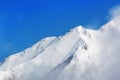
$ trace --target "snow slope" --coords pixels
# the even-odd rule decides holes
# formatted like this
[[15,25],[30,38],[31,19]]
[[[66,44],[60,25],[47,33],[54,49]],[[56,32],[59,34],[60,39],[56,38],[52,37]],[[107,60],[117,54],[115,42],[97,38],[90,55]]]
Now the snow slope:
[[31,47],[23,51],[10,56],[6,60],[0,67],[0,80],[120,80],[120,75],[119,77],[120,71],[120,64],[119,60],[120,56],[120,17],[116,17],[98,30],[95,30],[85,29],[81,26],[79,26],[73,29],[69,32],[64,35],[65,36],[55,37],[48,37],[42,40]]

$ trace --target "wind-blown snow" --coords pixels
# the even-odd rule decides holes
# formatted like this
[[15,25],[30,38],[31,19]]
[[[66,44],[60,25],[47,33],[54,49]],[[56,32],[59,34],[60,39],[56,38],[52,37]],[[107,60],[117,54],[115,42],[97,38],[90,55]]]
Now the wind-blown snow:
[[6,60],[0,67],[0,80],[120,80],[120,75],[119,77],[120,71],[120,64],[119,60],[120,56],[120,17],[118,16],[109,22],[98,30],[93,30],[85,29],[81,26],[79,26],[73,29],[69,32],[64,35],[65,36],[55,37],[49,37],[42,40],[31,47],[23,51],[10,56]]

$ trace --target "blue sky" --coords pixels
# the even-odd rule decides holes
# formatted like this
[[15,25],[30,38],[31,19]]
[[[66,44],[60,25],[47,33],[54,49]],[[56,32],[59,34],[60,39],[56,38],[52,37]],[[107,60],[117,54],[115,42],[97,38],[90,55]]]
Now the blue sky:
[[98,29],[101,25],[105,24],[108,20],[108,13],[110,9],[114,6],[119,5],[120,1],[120,0],[0,0],[0,61],[3,61],[5,57],[6,57],[12,54],[23,50],[31,46],[38,41],[47,36],[57,36],[62,35],[69,31],[70,29],[75,27],[79,25],[83,25],[85,27],[90,27],[94,29]]

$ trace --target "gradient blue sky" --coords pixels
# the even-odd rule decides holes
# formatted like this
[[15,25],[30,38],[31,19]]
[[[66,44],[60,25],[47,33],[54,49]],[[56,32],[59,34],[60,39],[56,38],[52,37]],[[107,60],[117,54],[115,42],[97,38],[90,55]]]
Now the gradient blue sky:
[[120,2],[120,0],[0,0],[0,61],[3,61],[5,57],[6,57],[14,53],[18,52],[27,48],[31,46],[38,41],[47,36],[57,36],[62,35],[69,31],[70,29],[75,27],[79,25],[83,25],[85,27],[92,26],[93,29],[98,29],[101,25],[105,24],[108,20],[108,13],[110,9],[114,6],[119,4]]

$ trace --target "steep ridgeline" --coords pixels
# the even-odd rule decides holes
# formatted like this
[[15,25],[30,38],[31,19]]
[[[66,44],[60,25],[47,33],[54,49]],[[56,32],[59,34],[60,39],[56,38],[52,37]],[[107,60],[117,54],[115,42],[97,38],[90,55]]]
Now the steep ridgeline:
[[65,36],[55,37],[48,37],[42,40],[31,47],[23,51],[10,56],[6,60],[0,67],[0,80],[120,80],[120,75],[119,77],[120,71],[120,64],[119,60],[120,56],[120,17],[117,17],[112,20],[98,30],[95,30],[85,29],[81,26],[79,26],[73,29],[69,32],[64,35]]

